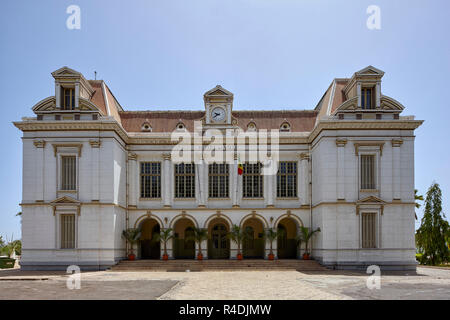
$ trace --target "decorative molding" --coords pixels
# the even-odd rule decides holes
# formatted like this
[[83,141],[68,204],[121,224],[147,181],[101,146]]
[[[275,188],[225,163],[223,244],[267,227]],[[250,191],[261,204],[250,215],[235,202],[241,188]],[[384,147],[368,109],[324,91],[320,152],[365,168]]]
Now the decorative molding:
[[[12,123],[23,132],[46,131],[113,131],[118,134],[123,141],[127,144],[133,144],[140,145],[144,144],[163,145],[174,145],[178,143],[177,141],[171,141],[170,134],[162,133],[148,133],[146,134],[156,136],[147,138],[136,136],[134,132],[130,133],[126,132],[115,120],[107,120],[83,122],[85,121],[37,121],[27,120]],[[415,130],[424,122],[420,120],[405,120],[382,120],[378,121],[362,120],[357,121],[345,120],[320,120],[312,131],[309,136],[295,137],[284,137],[280,136],[279,140],[280,144],[307,144],[313,142],[316,137],[324,130]]]
[[300,153],[300,159],[303,160],[309,160],[309,156],[310,157],[308,153]]
[[392,147],[399,147],[403,144],[403,140],[401,139],[392,139],[391,141]]
[[101,144],[101,142],[98,138],[98,140],[90,140],[89,143],[90,144],[92,148],[100,148]]
[[36,148],[44,148],[46,144],[46,141],[44,140],[34,140],[33,143]]
[[52,144],[54,151],[54,156],[56,157],[58,152],[58,148],[76,148],[77,150],[78,156],[81,157],[81,153],[83,144],[79,143],[75,144],[71,143],[66,143],[62,144]]
[[171,154],[169,153],[163,153],[163,159],[166,160],[171,160]]
[[359,147],[378,147],[380,151],[380,156],[382,156],[383,147],[385,143],[384,141],[355,141],[354,143],[355,151],[355,155],[358,156],[359,154]]
[[345,147],[345,146],[347,143],[347,139],[343,138],[337,138],[336,141],[336,146],[339,147]]
[[137,159],[137,154],[135,153],[130,152],[129,154],[128,152],[128,160],[131,160],[136,161]]

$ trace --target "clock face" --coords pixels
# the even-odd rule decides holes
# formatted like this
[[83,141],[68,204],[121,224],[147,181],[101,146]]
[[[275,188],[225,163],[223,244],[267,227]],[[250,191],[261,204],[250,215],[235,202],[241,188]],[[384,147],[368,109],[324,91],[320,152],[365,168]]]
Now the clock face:
[[225,110],[221,107],[216,107],[212,110],[211,115],[211,117],[214,122],[219,122],[224,120],[225,118]]

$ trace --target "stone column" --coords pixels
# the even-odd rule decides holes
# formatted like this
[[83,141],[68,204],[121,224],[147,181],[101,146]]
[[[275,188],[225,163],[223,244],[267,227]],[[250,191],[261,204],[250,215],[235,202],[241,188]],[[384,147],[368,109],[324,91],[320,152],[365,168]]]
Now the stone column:
[[91,200],[94,201],[99,201],[100,199],[99,193],[100,179],[100,148],[101,144],[100,140],[90,140],[89,142],[91,146],[92,156],[91,160],[92,162],[91,168],[92,172],[91,176],[92,182],[92,196]]
[[361,94],[361,83],[359,82],[357,82],[356,87],[357,95],[358,99],[357,100],[357,107],[360,108],[361,108],[361,101],[362,103]]
[[42,140],[34,140],[34,145],[37,149],[36,154],[37,152],[36,159],[36,168],[35,173],[36,171],[35,194],[35,201],[39,202],[44,201],[45,185],[44,176],[45,178],[45,164],[44,153],[46,141]]
[[[271,208],[274,207],[274,185],[275,175],[271,174],[269,176],[268,174],[266,179],[267,183],[267,207]],[[273,161],[271,157],[268,161],[269,163]]]
[[336,189],[337,187],[337,200],[344,200],[345,198],[345,147],[347,143],[347,139],[338,138],[337,140],[336,138],[337,154],[337,178],[336,183],[337,181]]
[[201,207],[205,207],[205,194],[204,175],[204,171],[203,171],[205,163],[204,161],[200,161],[202,162],[195,164],[196,169],[196,173],[195,171],[196,177],[196,185],[198,189],[198,206]]
[[305,205],[309,204],[309,182],[310,184],[309,177],[309,170],[308,165],[309,161],[309,154],[307,153],[301,153],[300,156],[300,163],[298,166],[301,173],[301,185],[298,186],[301,191],[300,197],[301,205]]
[[59,109],[61,108],[61,88],[60,83],[55,83],[55,96],[56,104],[56,108]]
[[129,153],[128,156],[128,180],[129,186],[128,205],[131,206],[137,206],[137,197],[136,178],[137,172],[136,168],[137,164],[137,155],[134,153]]
[[75,83],[75,91],[74,89],[75,95],[75,109],[78,109],[79,107],[79,95],[80,97],[79,83]]
[[234,156],[234,160],[232,165],[231,166],[231,174],[232,186],[231,190],[232,194],[231,193],[232,205],[234,207],[239,207],[238,202],[238,180],[239,176],[237,170],[238,172],[238,166],[237,155],[235,152]]
[[164,160],[164,164],[163,168],[164,173],[163,178],[164,176],[164,196],[163,194],[164,207],[171,207],[171,184],[172,180],[170,174],[171,161],[171,157],[170,153],[164,153],[163,156]]
[[375,91],[375,106],[376,108],[380,108],[381,104],[381,82],[378,81],[376,84]]
[[[400,190],[401,183],[400,168],[400,148],[403,142],[402,140],[398,139],[393,139],[392,142],[392,146],[393,168],[393,174],[392,172],[393,181],[392,185],[393,191],[393,200],[399,200],[401,199]],[[377,184],[380,185],[380,183]]]

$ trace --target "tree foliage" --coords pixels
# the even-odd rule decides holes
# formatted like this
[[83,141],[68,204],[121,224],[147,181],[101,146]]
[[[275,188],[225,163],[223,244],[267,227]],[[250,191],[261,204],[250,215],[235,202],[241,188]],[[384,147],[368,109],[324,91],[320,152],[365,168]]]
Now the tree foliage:
[[448,241],[450,229],[448,221],[445,220],[445,215],[442,211],[442,193],[438,183],[433,183],[427,192],[425,202],[424,216],[423,217],[419,228],[416,233],[416,244],[419,253],[422,253],[422,257],[421,262],[425,264],[434,265],[445,263],[449,261],[449,252]]

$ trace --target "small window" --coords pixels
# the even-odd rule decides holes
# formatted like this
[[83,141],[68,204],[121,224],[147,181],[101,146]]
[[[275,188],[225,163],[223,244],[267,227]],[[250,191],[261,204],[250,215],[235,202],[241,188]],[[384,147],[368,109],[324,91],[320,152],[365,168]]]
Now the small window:
[[257,128],[255,123],[254,122],[250,122],[247,126],[247,131],[256,131]]
[[80,114],[75,114],[74,116],[74,120],[80,120]]
[[175,164],[175,198],[195,198],[195,164],[187,164],[184,163],[180,164]]
[[61,115],[55,115],[55,120],[57,120],[57,121],[61,120]]
[[140,172],[141,178],[141,198],[161,198],[161,166],[160,162],[141,162],[141,174]]
[[208,168],[209,172],[209,198],[229,198],[229,168],[228,164],[219,164],[213,163],[215,164],[210,164]]
[[43,120],[43,115],[37,115],[37,120]]
[[185,131],[186,128],[185,127],[184,123],[180,122],[179,122],[176,127],[176,130],[179,131]]
[[280,126],[280,132],[290,132],[290,127],[289,123],[285,122]]
[[63,94],[62,105],[62,109],[65,110],[74,110],[75,108],[75,90],[72,88],[62,88]]
[[148,122],[144,122],[141,128],[141,131],[146,132],[151,132],[152,130],[152,128]]
[[376,114],[376,120],[381,120],[382,118],[382,114]]
[[344,115],[345,114],[341,113],[338,115],[338,119],[340,120],[344,120]]
[[365,189],[370,190],[376,189],[375,172],[375,155],[361,155],[361,189]]
[[297,197],[297,162],[280,162],[279,165],[277,177],[277,197],[284,198]]
[[60,239],[61,240],[60,245],[61,249],[74,249],[75,247],[75,238],[76,240],[75,231],[76,231],[75,224],[75,214],[63,214],[61,215],[60,216],[60,232],[61,230]]
[[261,173],[262,164],[260,163],[253,164],[245,163],[243,170],[243,198],[263,198],[263,176]]
[[373,88],[362,88],[361,91],[361,108],[364,109],[374,109],[373,94]]
[[92,116],[92,120],[98,120],[98,115],[97,114],[93,114]]
[[66,191],[72,191],[76,190],[76,157],[74,156],[62,156],[61,159],[61,190]]
[[376,219],[377,213],[362,213],[361,217],[362,219],[361,223],[362,229],[362,248],[376,248]]

